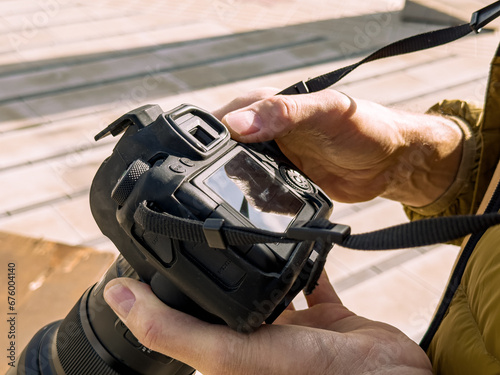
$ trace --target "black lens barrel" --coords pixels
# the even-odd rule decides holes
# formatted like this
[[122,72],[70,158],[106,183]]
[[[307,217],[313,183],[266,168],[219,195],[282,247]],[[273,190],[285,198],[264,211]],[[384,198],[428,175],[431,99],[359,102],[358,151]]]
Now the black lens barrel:
[[101,282],[88,289],[63,320],[52,323],[41,329],[32,339],[22,353],[16,368],[10,369],[7,375],[190,375],[196,372],[193,368],[171,358],[150,350],[139,342],[105,302],[103,296],[104,285],[111,279],[122,276],[137,276],[133,270],[123,258],[119,257],[106,273]]

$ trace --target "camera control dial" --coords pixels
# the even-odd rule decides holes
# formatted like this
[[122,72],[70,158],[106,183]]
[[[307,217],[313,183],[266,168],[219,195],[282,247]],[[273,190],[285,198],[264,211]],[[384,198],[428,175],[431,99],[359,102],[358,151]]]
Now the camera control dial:
[[141,176],[150,169],[149,165],[141,160],[138,159],[131,163],[127,170],[122,174],[117,183],[112,191],[111,196],[113,200],[121,206],[126,200],[132,191],[136,183]]
[[312,192],[312,185],[308,182],[307,178],[303,176],[300,172],[287,166],[281,166],[280,169],[281,174],[285,181],[295,187],[308,192]]

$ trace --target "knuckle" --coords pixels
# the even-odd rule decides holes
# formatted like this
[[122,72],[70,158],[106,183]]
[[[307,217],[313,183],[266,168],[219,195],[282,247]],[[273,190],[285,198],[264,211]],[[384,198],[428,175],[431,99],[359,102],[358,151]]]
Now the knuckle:
[[269,103],[272,109],[271,122],[276,128],[276,130],[283,130],[289,127],[290,124],[293,124],[297,116],[298,110],[298,106],[295,100],[286,96],[279,96],[270,98]]
[[139,327],[137,331],[137,338],[140,342],[142,344],[149,349],[156,351],[161,351],[162,347],[161,342],[162,344],[161,333],[162,331],[158,324],[158,320],[151,317],[143,320]]
[[297,112],[297,103],[292,98],[285,96],[278,96],[271,99],[276,115],[284,121],[288,121],[292,120]]

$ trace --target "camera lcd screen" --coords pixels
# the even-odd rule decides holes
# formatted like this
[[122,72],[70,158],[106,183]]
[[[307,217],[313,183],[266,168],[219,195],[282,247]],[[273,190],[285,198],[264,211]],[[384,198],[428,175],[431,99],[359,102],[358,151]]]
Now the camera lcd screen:
[[245,152],[239,152],[229,161],[217,170],[203,182],[232,207],[257,227],[273,231],[284,231],[299,212],[303,206],[303,202],[290,192],[287,186],[276,179]]

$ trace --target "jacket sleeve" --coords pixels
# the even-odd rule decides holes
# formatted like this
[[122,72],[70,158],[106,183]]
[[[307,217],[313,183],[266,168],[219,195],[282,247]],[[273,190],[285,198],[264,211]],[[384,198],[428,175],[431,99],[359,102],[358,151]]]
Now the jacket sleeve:
[[435,105],[428,110],[427,113],[437,115],[446,116],[455,122],[462,129],[464,136],[464,141],[461,162],[455,180],[445,193],[434,202],[424,207],[413,207],[404,205],[404,209],[410,220],[416,220],[429,217],[447,216],[465,214],[469,214],[476,211],[482,197],[477,196],[478,191],[484,192],[487,186],[478,186],[483,182],[477,178],[479,167],[484,158],[488,158],[490,155],[483,155],[483,144],[481,131],[482,109],[466,102],[457,100],[445,100]]

